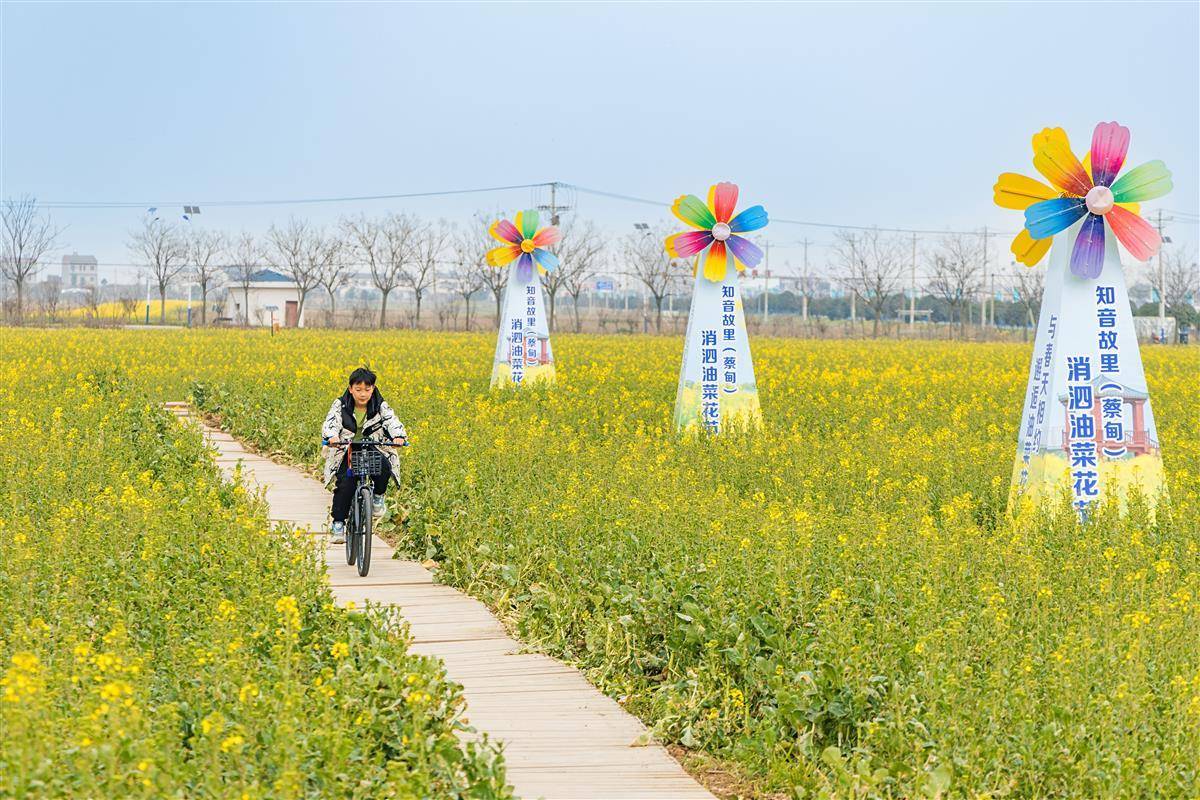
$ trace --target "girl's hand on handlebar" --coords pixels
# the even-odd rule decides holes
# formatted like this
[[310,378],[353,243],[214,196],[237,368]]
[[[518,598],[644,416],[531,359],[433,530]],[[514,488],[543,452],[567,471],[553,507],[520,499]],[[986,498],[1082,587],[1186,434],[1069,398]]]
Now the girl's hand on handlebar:
[[392,443],[398,446],[407,446],[407,441],[406,437],[396,437],[392,439]]

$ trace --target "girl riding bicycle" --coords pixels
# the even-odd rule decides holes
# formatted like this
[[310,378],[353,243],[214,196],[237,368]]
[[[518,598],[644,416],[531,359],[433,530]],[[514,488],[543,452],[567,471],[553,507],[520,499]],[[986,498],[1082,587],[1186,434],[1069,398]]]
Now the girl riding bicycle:
[[[324,460],[324,481],[327,487],[336,478],[331,511],[332,524],[330,534],[331,543],[338,544],[345,542],[345,524],[355,492],[355,478],[348,474],[345,444],[362,441],[390,441],[397,445],[406,444],[406,430],[377,389],[375,373],[364,367],[353,370],[349,377],[347,390],[331,406],[321,430],[322,440],[329,443],[321,449]],[[379,516],[385,511],[384,495],[392,474],[398,474],[399,462],[398,454],[391,448],[379,448],[386,451],[382,473],[374,478],[372,511]]]

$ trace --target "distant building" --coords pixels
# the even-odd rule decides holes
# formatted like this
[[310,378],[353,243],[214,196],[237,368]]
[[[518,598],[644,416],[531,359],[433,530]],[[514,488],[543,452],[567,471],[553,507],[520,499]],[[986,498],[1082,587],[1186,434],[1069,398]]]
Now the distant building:
[[98,262],[94,256],[74,253],[62,256],[62,285],[63,289],[88,288],[96,288],[98,284],[97,276]]
[[261,269],[251,274],[244,286],[240,274],[235,268],[227,270],[228,281],[215,292],[210,301],[215,311],[219,311],[228,322],[252,326],[269,326],[274,322],[286,327],[303,327],[304,321],[298,302],[298,284],[289,277],[271,269]]
[[829,280],[814,276],[781,275],[777,277],[772,276],[774,280],[771,286],[771,291],[788,291],[800,295],[806,294],[813,299],[834,297],[836,288]]

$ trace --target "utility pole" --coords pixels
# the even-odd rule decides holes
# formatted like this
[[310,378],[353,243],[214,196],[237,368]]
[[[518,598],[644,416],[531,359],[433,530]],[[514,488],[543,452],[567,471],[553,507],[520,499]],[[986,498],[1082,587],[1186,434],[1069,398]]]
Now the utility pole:
[[[983,261],[983,272],[985,292],[988,280],[988,241],[987,226],[983,226],[983,239],[982,243]],[[981,315],[980,320],[981,330],[986,328],[987,324],[988,298],[985,296],[983,304],[981,306]]]
[[996,294],[995,283],[996,276],[994,272],[991,275],[991,291],[990,295],[991,315],[991,327],[996,328],[995,309]]
[[[1160,243],[1158,255],[1159,289],[1159,319],[1160,331],[1165,332],[1165,317],[1166,313],[1165,296],[1165,273],[1163,264],[1162,247]],[[1163,212],[1161,208],[1158,211],[1158,222],[1157,227],[1161,241],[1164,235],[1163,220]]]
[[850,303],[850,322],[852,326],[856,320],[856,298],[857,292],[853,285],[854,280],[854,271],[857,267],[856,240],[852,233],[849,237],[850,242],[852,259],[851,264],[851,276]]
[[806,238],[801,242],[804,248],[804,263],[802,297],[802,321],[808,322],[808,294],[811,289],[811,285],[809,277],[809,269],[808,250],[810,241]]
[[915,232],[912,235],[912,252],[911,271],[912,293],[910,299],[910,310],[909,328],[910,336],[915,335],[915,302],[917,291],[916,266],[917,262],[917,236]]
[[763,312],[764,327],[769,320],[769,283],[770,273],[769,264],[770,244],[768,240],[765,243],[764,276]]
[[[570,206],[560,206],[557,202],[557,188],[559,183],[556,181],[548,183],[550,190],[550,199],[549,204],[539,204],[536,208],[540,211],[544,211],[549,212],[550,224],[557,227],[560,223],[560,213],[570,210]],[[546,323],[549,330],[551,321],[548,316]]]
[[560,225],[560,213],[571,210],[571,206],[560,206],[557,202],[557,192],[558,182],[552,182],[548,184],[550,189],[550,199],[549,204],[541,204],[537,206],[538,210],[543,211],[548,211],[550,216],[550,224],[556,226]]

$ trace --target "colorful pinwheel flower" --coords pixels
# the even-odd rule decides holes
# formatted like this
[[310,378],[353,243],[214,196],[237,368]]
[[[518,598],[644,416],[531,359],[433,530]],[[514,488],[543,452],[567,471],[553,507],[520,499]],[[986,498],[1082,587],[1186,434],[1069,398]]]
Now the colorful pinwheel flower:
[[489,226],[489,234],[503,245],[486,252],[486,262],[493,267],[503,267],[518,259],[517,274],[522,281],[528,281],[532,275],[532,265],[536,262],[541,272],[550,272],[557,268],[560,260],[546,248],[555,244],[562,238],[558,228],[553,226],[538,230],[539,215],[535,209],[517,213],[515,223],[503,218]]
[[672,203],[672,211],[676,217],[696,230],[670,235],[665,240],[666,251],[671,257],[684,258],[700,255],[703,260],[703,275],[708,281],[717,282],[725,280],[730,253],[738,271],[757,266],[763,258],[763,250],[740,234],[760,229],[768,225],[768,214],[761,205],[752,206],[733,217],[738,197],[738,188],[734,183],[724,182],[712,186],[709,191],[707,205],[694,195],[682,195]]
[[[1034,155],[1034,165],[1061,194],[1057,197],[1043,197],[1025,207],[1025,228],[1032,240],[1047,240],[1086,216],[1073,247],[1070,262],[1071,273],[1083,278],[1095,279],[1102,270],[1105,246],[1105,220],[1121,243],[1136,260],[1145,261],[1153,257],[1161,245],[1159,234],[1128,205],[1164,196],[1172,188],[1171,175],[1162,161],[1150,161],[1117,178],[1126,156],[1130,139],[1129,130],[1115,122],[1096,125],[1088,158],[1091,163],[1091,174],[1073,155],[1064,135],[1047,137]],[[1039,187],[1041,183],[1029,181]]]
[[[994,186],[994,202],[1001,207],[1023,211],[1037,202],[1072,195],[1062,192],[1038,180],[1016,173],[1002,173]],[[1023,228],[1012,242],[1011,251],[1020,263],[1032,268],[1041,261],[1050,248],[1052,238],[1034,239],[1027,229]],[[1044,144],[1054,142],[1056,147],[1070,149],[1070,144],[1066,133],[1061,127],[1044,129],[1032,136],[1032,147],[1035,157]],[[1140,205],[1135,202],[1118,203],[1135,215],[1140,212]],[[1082,159],[1083,168],[1091,180],[1090,151]]]

